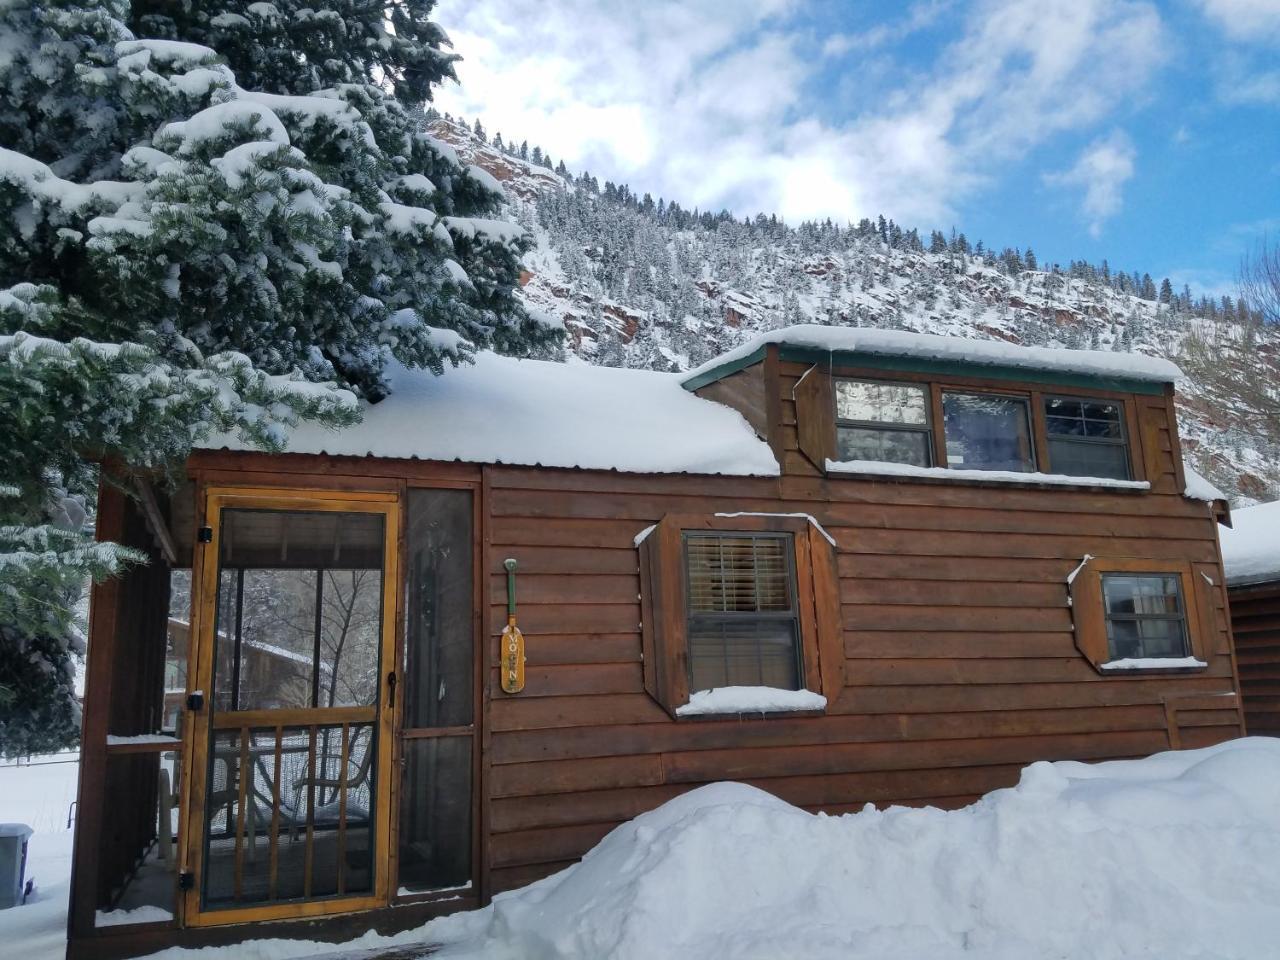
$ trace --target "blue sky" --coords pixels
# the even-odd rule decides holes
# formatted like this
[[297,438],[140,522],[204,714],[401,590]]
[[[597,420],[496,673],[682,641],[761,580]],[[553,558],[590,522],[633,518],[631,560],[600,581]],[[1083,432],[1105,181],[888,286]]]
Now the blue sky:
[[915,4],[826,0],[649,0],[642,4],[604,0],[442,0],[435,13],[462,56],[458,84],[440,91],[439,107],[545,148],[571,166],[695,207],[846,220],[883,213],[908,226],[960,230],[995,245],[1032,246],[1043,262],[1083,258],[1150,273],[1213,295],[1231,291],[1238,258],[1266,233],[1280,237],[1280,0],[918,0]]

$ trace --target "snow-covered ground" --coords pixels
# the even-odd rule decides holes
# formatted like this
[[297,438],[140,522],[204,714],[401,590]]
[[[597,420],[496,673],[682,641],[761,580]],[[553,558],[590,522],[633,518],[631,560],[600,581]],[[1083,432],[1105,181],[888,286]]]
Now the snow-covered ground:
[[[893,808],[832,817],[809,814],[753,787],[728,783],[702,787],[615,829],[580,863],[529,887],[501,896],[489,908],[446,918],[393,939],[443,944],[435,957],[495,960],[804,958],[808,960],[1106,960],[1137,957],[1196,960],[1275,957],[1280,939],[1280,739],[1247,738],[1205,750],[1163,753],[1140,761],[1034,763],[1015,788],[997,791],[961,811]],[[0,914],[0,938],[22,960],[52,960],[60,955],[60,913],[66,890],[65,845],[53,819],[69,778],[34,768],[0,768],[0,819],[26,808],[51,831],[33,846],[34,870],[46,878],[39,902]],[[200,960],[266,960],[331,952],[333,947],[296,942],[262,941],[200,953]],[[393,941],[368,935],[358,942],[363,948]]]
[[70,806],[76,800],[78,753],[34,758],[29,765],[0,764],[0,822],[24,822],[35,831],[30,839],[26,878],[35,881],[35,889],[25,905],[0,912],[0,954],[27,960],[62,960],[65,950],[66,911],[70,877],[73,832],[67,823]]

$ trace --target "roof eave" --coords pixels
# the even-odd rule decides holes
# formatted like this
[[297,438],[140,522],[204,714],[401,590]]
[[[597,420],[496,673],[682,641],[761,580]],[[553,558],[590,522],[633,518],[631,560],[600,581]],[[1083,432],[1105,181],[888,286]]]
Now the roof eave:
[[[1163,394],[1172,381],[1102,376],[1093,374],[1002,365],[852,351],[832,351],[784,344],[779,344],[779,359],[787,361],[901,373],[909,372],[942,376],[975,377],[1066,387],[1074,387],[1153,395]],[[681,382],[684,389],[692,392],[762,361],[767,348],[763,345],[750,353],[716,366]]]

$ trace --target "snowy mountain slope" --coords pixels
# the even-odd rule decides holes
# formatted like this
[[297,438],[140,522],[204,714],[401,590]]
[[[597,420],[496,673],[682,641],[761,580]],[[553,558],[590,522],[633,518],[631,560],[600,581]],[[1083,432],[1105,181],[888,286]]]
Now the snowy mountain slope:
[[[686,370],[764,330],[802,322],[883,327],[1027,344],[1136,351],[1179,361],[1188,375],[1178,390],[1184,456],[1240,505],[1280,498],[1280,429],[1265,425],[1250,392],[1211,372],[1233,369],[1243,348],[1267,364],[1271,390],[1280,385],[1280,331],[1257,326],[1234,303],[1193,298],[1190,292],[1158,291],[1152,279],[1082,263],[1039,270],[1031,251],[986,251],[960,237],[935,235],[927,242],[883,220],[843,228],[827,223],[794,228],[760,215],[750,222],[692,212],[634,196],[627,188],[567,175],[486,142],[464,125],[437,117],[430,121],[433,134],[453,144],[464,161],[487,171],[504,186],[511,215],[533,233],[537,246],[523,259],[522,296],[529,308],[558,316],[569,330],[568,350],[604,365]],[[1186,350],[1189,337],[1202,344],[1199,351]]]

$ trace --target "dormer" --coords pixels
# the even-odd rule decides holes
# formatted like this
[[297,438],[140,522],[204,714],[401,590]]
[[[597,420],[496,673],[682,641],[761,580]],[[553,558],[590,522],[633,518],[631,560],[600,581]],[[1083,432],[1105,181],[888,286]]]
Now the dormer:
[[1181,494],[1187,489],[1173,402],[1178,367],[1166,360],[1134,354],[1042,348],[895,331],[801,325],[767,333],[689,373],[682,382],[686,389],[738,409],[772,449],[785,475],[812,477],[877,477],[919,482],[1105,489],[1119,492]]

